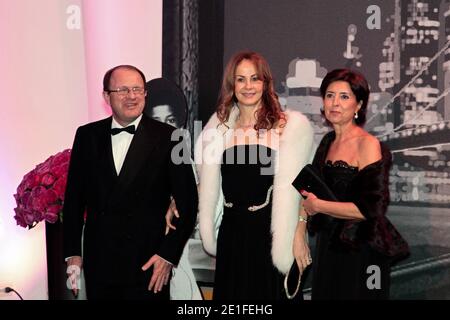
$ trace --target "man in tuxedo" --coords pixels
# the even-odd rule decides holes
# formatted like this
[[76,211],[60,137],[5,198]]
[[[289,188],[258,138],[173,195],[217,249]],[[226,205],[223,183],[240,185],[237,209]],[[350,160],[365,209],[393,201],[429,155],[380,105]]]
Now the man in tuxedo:
[[[69,272],[84,269],[87,299],[169,299],[169,283],[172,266],[178,263],[184,246],[194,227],[198,202],[197,190],[191,165],[188,161],[180,162],[176,157],[189,159],[189,155],[181,155],[171,151],[182,141],[170,141],[174,127],[154,120],[143,114],[146,94],[145,86],[146,80],[142,72],[134,66],[122,65],[113,68],[106,73],[103,80],[104,99],[113,111],[111,117],[79,127],[76,133],[72,151],[63,210],[64,250]],[[180,216],[176,229],[165,235],[165,215],[172,195],[175,199]],[[188,152],[190,148],[177,146],[176,150]],[[83,227],[84,225],[83,256],[81,249]]]

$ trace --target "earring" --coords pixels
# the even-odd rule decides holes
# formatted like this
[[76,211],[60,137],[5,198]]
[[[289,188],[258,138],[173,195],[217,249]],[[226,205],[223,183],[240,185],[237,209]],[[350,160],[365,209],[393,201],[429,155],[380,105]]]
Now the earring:
[[359,113],[355,112],[354,117],[356,119],[358,119],[358,114]]

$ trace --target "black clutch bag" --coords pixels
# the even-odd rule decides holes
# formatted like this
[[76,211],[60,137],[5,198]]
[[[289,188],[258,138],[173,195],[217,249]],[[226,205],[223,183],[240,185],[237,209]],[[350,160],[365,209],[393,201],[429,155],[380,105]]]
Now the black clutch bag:
[[319,198],[319,199],[331,201],[338,201],[335,195],[323,180],[319,172],[310,164],[308,164],[302,169],[295,179],[292,184],[298,191],[304,190],[308,192],[311,192]]
[[[302,169],[295,179],[292,184],[299,192],[302,190],[313,193],[320,199],[330,201],[339,201],[332,191],[327,185],[323,179],[321,174],[315,167],[309,164]],[[310,234],[313,235],[318,231],[322,229],[327,227],[331,227],[332,217],[320,213],[313,216],[309,220],[307,227]]]

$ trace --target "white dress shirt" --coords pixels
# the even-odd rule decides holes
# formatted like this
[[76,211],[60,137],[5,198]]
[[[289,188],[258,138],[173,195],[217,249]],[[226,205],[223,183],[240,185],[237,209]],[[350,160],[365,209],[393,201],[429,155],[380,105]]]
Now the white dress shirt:
[[[113,157],[116,171],[117,175],[119,175],[124,162],[125,158],[134,135],[129,133],[125,131],[123,131],[115,135],[111,135],[112,149]],[[140,116],[127,126],[134,125],[137,130],[137,128],[142,117],[142,113]],[[120,125],[113,117],[111,128],[125,128],[121,125]]]

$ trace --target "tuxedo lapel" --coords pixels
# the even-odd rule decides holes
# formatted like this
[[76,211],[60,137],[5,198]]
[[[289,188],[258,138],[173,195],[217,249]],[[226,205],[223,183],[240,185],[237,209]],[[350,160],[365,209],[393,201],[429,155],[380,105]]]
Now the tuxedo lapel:
[[140,170],[150,159],[156,146],[157,146],[158,138],[156,132],[152,132],[150,120],[144,115],[141,120],[128,150],[121,170],[118,178],[118,182],[114,191],[113,196],[116,191],[119,191],[125,188],[133,181]]
[[100,162],[106,164],[103,168],[103,174],[106,179],[102,179],[102,181],[106,181],[107,183],[106,187],[110,187],[112,182],[117,181],[117,173],[115,167],[112,149],[112,144],[110,130],[111,129],[112,117],[109,117],[99,129],[97,133],[97,150],[99,159],[101,159]]

